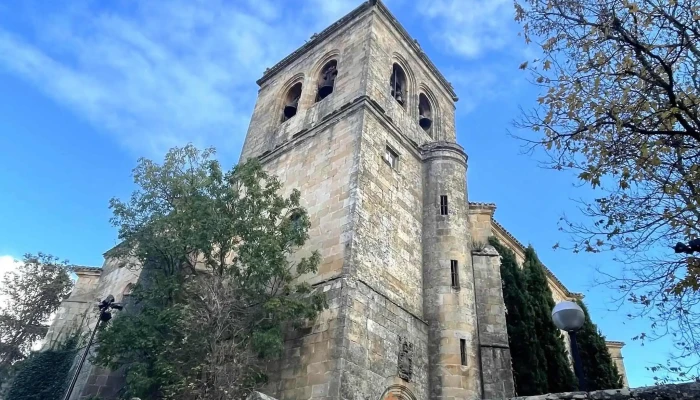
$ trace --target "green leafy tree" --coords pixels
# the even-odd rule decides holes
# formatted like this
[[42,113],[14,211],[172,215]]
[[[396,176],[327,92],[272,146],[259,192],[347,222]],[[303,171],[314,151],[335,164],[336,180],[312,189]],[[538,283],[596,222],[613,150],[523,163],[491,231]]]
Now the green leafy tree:
[[537,395],[547,393],[548,389],[546,370],[546,358],[543,350],[539,345],[537,336],[533,334],[535,330],[535,321],[534,312],[527,290],[524,272],[518,265],[514,252],[499,242],[497,238],[491,237],[488,242],[501,254],[501,274],[504,302],[507,310],[506,317],[513,372],[517,396]]
[[548,283],[544,267],[538,258],[533,248],[530,246],[526,249],[523,267],[527,285],[526,285],[533,309],[535,324],[535,330],[531,333],[536,336],[539,344],[546,358],[545,365],[548,390],[551,393],[568,392],[576,388],[575,377],[568,361],[565,345],[560,331],[554,324],[551,317],[552,310],[555,305]]
[[48,254],[39,253],[36,255],[26,254],[22,261],[17,263],[17,270],[6,273],[0,287],[0,294],[6,298],[8,302],[0,307],[0,382],[6,377],[14,363],[24,359],[29,355],[32,345],[45,336],[49,328],[48,321],[50,316],[58,309],[61,300],[69,294],[72,284],[69,274],[69,267],[68,263]]
[[586,318],[584,325],[576,334],[584,372],[589,390],[601,390],[619,388],[623,386],[621,377],[614,362],[606,346],[605,337],[601,335],[596,325],[592,323],[586,305],[580,300],[576,301],[584,311]]
[[295,253],[308,239],[309,218],[300,204],[300,193],[295,189],[286,197],[281,194],[281,182],[265,172],[257,160],[241,164],[225,173],[213,158],[213,148],[201,151],[189,145],[169,150],[162,165],[141,158],[133,173],[138,188],[127,202],[112,199],[113,224],[119,228],[121,243],[109,256],[135,261],[131,267],[142,268],[140,283],[135,291],[132,310],[121,314],[99,334],[98,363],[114,369],[124,367],[127,377],[127,395],[143,398],[212,399],[241,398],[262,379],[256,358],[274,357],[282,351],[284,331],[312,320],[326,307],[324,296],[297,279],[300,275],[315,272],[321,258],[316,251],[305,257]]
[[69,336],[62,342],[56,344],[51,348],[36,352],[32,352],[29,357],[15,364],[16,372],[4,398],[6,400],[58,400],[62,398],[69,384],[71,368],[73,364],[81,338],[77,333]]
[[535,134],[523,139],[552,156],[547,163],[552,168],[574,170],[581,181],[598,190],[595,201],[581,203],[581,212],[588,217],[581,221],[564,219],[564,228],[572,233],[573,250],[593,252],[613,249],[625,268],[624,273],[612,275],[605,271],[603,281],[620,291],[619,301],[628,300],[638,306],[638,315],[650,320],[652,329],[638,338],[671,335],[679,350],[674,359],[692,359],[694,364],[678,371],[682,380],[698,374],[696,359],[700,351],[700,308],[700,259],[695,255],[674,252],[673,246],[700,237],[700,49],[700,8],[696,0],[517,0],[515,17],[522,25],[526,42],[535,42],[542,55],[520,67],[531,71],[533,80],[541,89],[535,108],[525,112],[516,125]]

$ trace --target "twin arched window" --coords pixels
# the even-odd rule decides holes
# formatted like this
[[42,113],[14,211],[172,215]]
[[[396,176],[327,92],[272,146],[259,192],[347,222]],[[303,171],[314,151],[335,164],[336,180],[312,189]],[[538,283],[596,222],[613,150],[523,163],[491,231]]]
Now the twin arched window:
[[[408,92],[407,81],[406,74],[399,64],[394,63],[392,67],[392,71],[390,79],[390,91],[391,95],[402,107],[406,108]],[[429,98],[426,94],[420,92],[418,106],[419,124],[423,130],[432,135],[432,128],[434,116],[433,107]]]
[[[335,86],[335,82],[338,72],[337,67],[338,65],[337,60],[331,60],[324,65],[317,78],[317,91],[315,99],[316,102],[320,101],[332,94]],[[282,118],[282,122],[286,121],[295,116],[298,110],[303,88],[302,82],[298,82],[289,88],[286,93],[284,99],[284,106]]]

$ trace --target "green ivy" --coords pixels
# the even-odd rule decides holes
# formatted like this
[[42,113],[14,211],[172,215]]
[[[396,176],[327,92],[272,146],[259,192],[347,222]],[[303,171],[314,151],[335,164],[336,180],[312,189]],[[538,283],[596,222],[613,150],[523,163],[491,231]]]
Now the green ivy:
[[62,344],[52,349],[32,353],[22,364],[14,377],[7,393],[6,400],[48,400],[61,399],[67,388],[72,365],[78,349],[79,336],[75,335],[69,338]]

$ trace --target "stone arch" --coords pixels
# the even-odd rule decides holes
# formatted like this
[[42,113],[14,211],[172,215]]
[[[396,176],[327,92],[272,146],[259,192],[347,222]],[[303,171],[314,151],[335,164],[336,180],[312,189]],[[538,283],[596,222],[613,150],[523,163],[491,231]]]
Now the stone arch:
[[300,99],[303,92],[303,85],[305,77],[304,73],[298,73],[291,77],[282,87],[279,92],[275,115],[279,116],[281,123],[292,117],[286,117],[285,113],[285,109],[289,103],[293,101],[297,94],[300,96],[296,101],[297,111],[293,114],[295,115],[302,106]]
[[[404,91],[405,101],[404,108],[412,115],[414,114],[413,109],[414,99],[416,91],[416,81],[414,73],[405,57],[398,53],[393,53],[392,58],[392,64],[390,72],[393,76],[395,66],[399,66],[405,76],[405,86]],[[391,77],[389,84],[390,88],[390,96],[393,97],[391,93]]]
[[338,64],[337,59],[334,58],[329,61],[323,66],[316,80],[316,96],[315,101],[318,102],[331,95],[335,88],[335,82],[338,72]]
[[[327,52],[314,64],[312,68],[308,75],[314,79],[313,85],[315,86],[313,91],[313,96],[314,98],[310,101],[316,102],[316,95],[317,97],[319,79],[321,76],[325,67],[334,60],[336,68],[342,68],[341,64],[340,55],[340,50],[334,49]],[[336,79],[337,82],[337,76]]]
[[133,293],[133,291],[135,287],[134,283],[128,283],[124,288],[121,293],[121,301],[124,302],[128,300]]
[[420,119],[421,97],[422,95],[429,102],[431,114],[432,124],[429,131],[425,131],[434,139],[439,139],[440,124],[438,123],[440,115],[440,111],[438,102],[436,97],[433,92],[428,86],[421,82],[418,89],[419,94],[418,101],[417,111],[419,112],[419,117]]
[[379,400],[417,400],[415,396],[408,388],[404,386],[399,384],[395,384],[388,387],[380,397]]

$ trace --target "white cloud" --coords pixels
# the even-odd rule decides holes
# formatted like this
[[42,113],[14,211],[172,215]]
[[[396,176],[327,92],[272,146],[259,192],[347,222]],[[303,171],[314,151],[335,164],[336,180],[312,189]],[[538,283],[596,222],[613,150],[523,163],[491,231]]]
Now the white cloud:
[[[32,34],[18,35],[0,26],[0,68],[20,76],[101,130],[112,133],[123,144],[140,154],[159,154],[169,147],[191,141],[199,145],[216,145],[223,150],[241,146],[258,89],[254,83],[262,72],[296,47],[310,34],[308,25],[290,16],[283,17],[279,5],[263,0],[226,3],[218,0],[173,0],[166,2],[127,2],[129,9],[100,9],[87,2],[73,2],[49,15],[33,15],[26,19],[34,21]],[[318,8],[313,21],[325,26],[338,14],[347,11],[353,1],[314,1],[324,6]],[[301,15],[310,17],[313,10],[311,2],[302,9]]]
[[[100,8],[105,3],[86,0],[56,3],[49,13],[41,2],[35,0],[17,11],[0,9],[0,69],[25,79],[72,112],[88,121],[100,131],[112,134],[118,142],[140,155],[158,156],[171,146],[192,142],[200,146],[215,145],[224,154],[237,151],[243,141],[257,92],[255,81],[263,72],[304,42],[314,32],[318,32],[360,4],[361,0],[308,0],[297,5],[277,0],[172,0],[165,2],[145,2],[127,1],[110,4],[112,8]],[[512,27],[512,3],[508,0],[424,0],[419,3],[421,13],[427,17],[436,42],[451,52],[476,58],[486,50],[500,48],[514,33]],[[3,17],[24,22],[21,28],[3,22]],[[408,4],[402,0],[390,0],[391,5]]]
[[482,55],[487,51],[502,49],[518,35],[514,22],[514,9],[512,0],[423,0],[417,4],[419,13],[423,16],[428,18],[433,29],[432,39],[438,47],[442,46],[450,51],[467,58],[476,58]]

